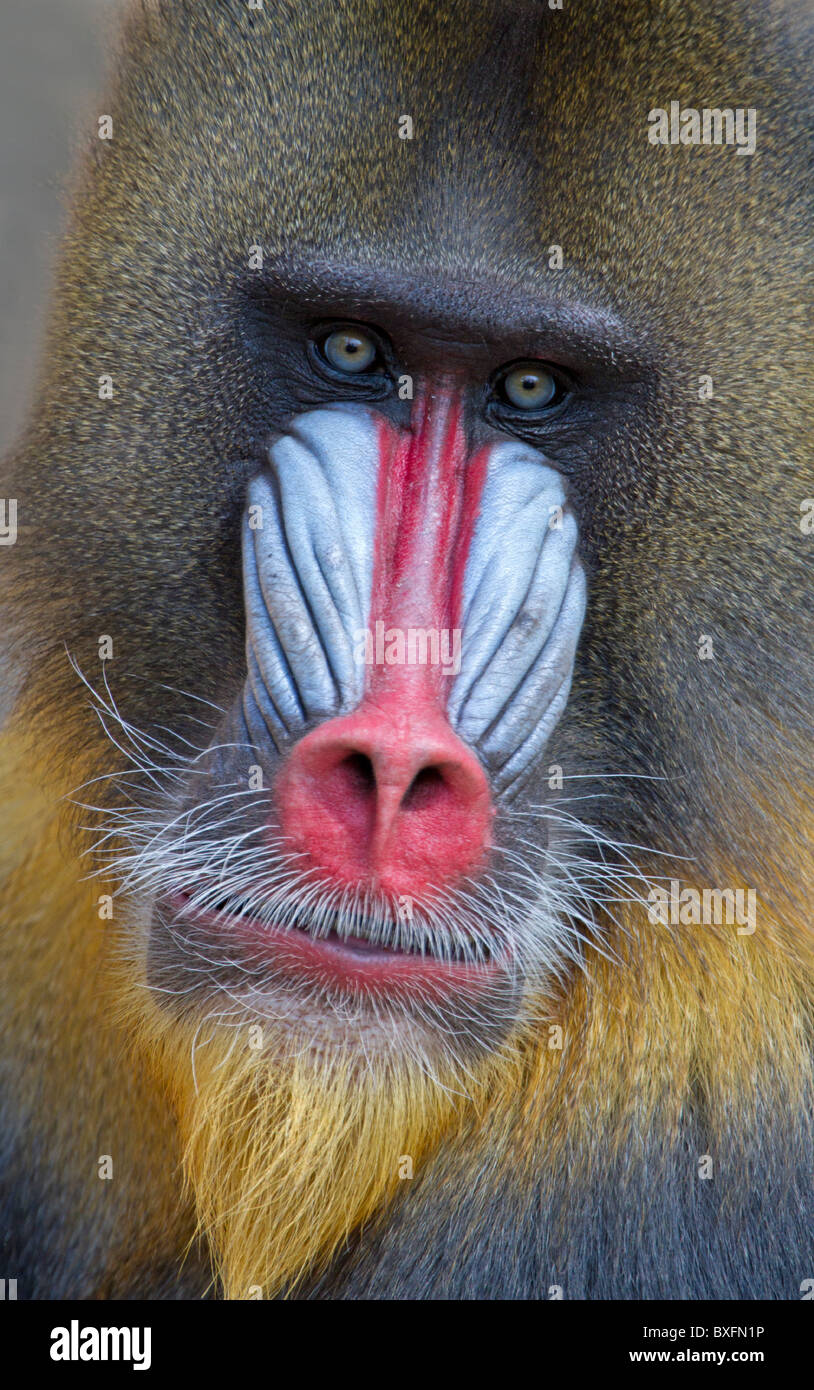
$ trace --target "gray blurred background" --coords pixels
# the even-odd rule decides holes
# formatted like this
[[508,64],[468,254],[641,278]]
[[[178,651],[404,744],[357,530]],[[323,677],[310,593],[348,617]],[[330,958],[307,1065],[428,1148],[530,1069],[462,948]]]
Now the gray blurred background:
[[41,337],[44,309],[63,217],[65,182],[82,132],[94,127],[98,104],[94,97],[102,81],[119,0],[0,0],[0,454],[19,431],[29,398]]

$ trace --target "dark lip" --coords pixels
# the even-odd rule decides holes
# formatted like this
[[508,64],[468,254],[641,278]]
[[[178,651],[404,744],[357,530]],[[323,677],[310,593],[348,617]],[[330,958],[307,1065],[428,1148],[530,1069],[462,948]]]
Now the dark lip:
[[505,976],[507,966],[496,961],[480,964],[440,961],[432,957],[372,946],[357,937],[349,942],[333,934],[326,938],[317,938],[296,927],[269,927],[250,917],[212,911],[190,911],[188,898],[178,894],[166,900],[170,913],[178,921],[203,928],[213,939],[219,937],[243,948],[253,964],[265,962],[276,972],[290,980],[298,978],[323,986],[359,994],[388,994],[442,997],[454,995],[482,993]]

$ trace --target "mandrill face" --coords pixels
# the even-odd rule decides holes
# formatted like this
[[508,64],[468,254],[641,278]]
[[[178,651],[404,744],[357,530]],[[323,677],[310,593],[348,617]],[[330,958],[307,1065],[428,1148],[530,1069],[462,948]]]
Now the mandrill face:
[[[239,1018],[244,1007],[323,1039],[349,1041],[363,1028],[367,1046],[388,1047],[404,1025],[432,1051],[439,1038],[481,1047],[502,1036],[517,1014],[530,983],[538,989],[576,951],[579,933],[561,913],[569,898],[562,850],[571,826],[554,812],[549,787],[562,785],[562,768],[549,766],[548,743],[568,699],[587,596],[577,525],[563,474],[548,461],[539,437],[567,412],[572,388],[565,372],[546,361],[520,310],[516,334],[490,332],[482,286],[477,319],[439,276],[420,287],[392,284],[386,304],[367,291],[373,325],[327,317],[344,270],[333,266],[293,309],[270,298],[288,352],[281,366],[297,384],[298,406],[266,442],[261,466],[248,481],[240,526],[246,639],[244,671],[208,748],[179,764],[180,792],[169,823],[142,839],[132,819],[132,872],[154,895],[149,954],[150,981],[189,1004],[218,1001],[226,1018]],[[456,345],[442,350],[416,323],[422,298],[433,301]]]

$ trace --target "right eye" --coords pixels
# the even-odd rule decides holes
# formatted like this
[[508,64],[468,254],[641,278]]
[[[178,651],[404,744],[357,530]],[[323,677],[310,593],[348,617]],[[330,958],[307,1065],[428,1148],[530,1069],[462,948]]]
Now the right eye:
[[517,410],[531,414],[538,414],[551,409],[562,401],[567,393],[567,389],[555,374],[543,362],[527,361],[509,365],[502,371],[497,384],[499,395],[505,404]]
[[373,337],[362,330],[351,326],[346,326],[334,329],[318,341],[317,346],[326,363],[335,371],[350,375],[357,375],[370,371],[379,362],[379,348]]

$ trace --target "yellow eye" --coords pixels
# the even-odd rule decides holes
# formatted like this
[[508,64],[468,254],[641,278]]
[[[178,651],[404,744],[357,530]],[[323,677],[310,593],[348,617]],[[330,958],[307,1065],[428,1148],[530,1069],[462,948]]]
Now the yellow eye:
[[373,338],[361,331],[353,328],[341,328],[330,333],[322,342],[322,352],[329,365],[338,371],[350,374],[358,374],[366,371],[375,363],[378,353],[377,346]]
[[513,368],[502,378],[501,385],[502,391],[507,402],[516,408],[532,411],[541,409],[552,402],[557,394],[558,384],[552,373],[542,366],[534,363],[524,363]]

